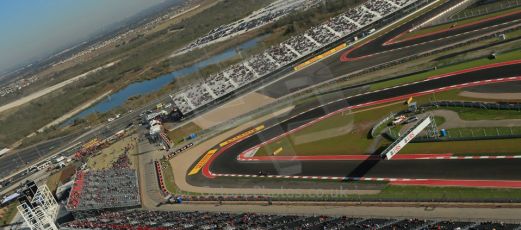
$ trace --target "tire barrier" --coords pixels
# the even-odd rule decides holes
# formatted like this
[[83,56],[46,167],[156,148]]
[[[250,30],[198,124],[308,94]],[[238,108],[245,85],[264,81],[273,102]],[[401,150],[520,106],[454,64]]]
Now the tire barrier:
[[164,181],[163,175],[162,172],[161,163],[158,161],[154,161],[155,168],[158,181],[158,182],[162,196],[165,197],[169,194],[170,194],[166,188]]

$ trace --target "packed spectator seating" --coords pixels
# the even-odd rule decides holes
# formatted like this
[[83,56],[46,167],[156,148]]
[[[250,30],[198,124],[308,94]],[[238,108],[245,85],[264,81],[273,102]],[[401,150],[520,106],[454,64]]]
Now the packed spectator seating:
[[306,32],[310,37],[311,37],[317,42],[324,46],[340,38],[337,36],[323,26],[318,26],[313,28],[312,28]]
[[247,63],[253,70],[259,76],[263,76],[277,69],[277,67],[276,63],[272,62],[268,57],[266,57],[264,53],[256,55],[255,55],[247,61]]
[[97,210],[111,208],[137,207],[141,205],[136,172],[137,171],[127,168],[114,168],[110,169],[93,171],[81,171],[77,173],[73,187],[66,206],[69,211],[74,211]]
[[325,24],[329,27],[344,36],[353,32],[357,30],[358,28],[357,26],[347,19],[348,18],[343,15],[339,15],[341,16],[333,17]]
[[[243,62],[232,66],[221,72],[210,76],[203,81],[190,85],[171,96],[172,100],[182,113],[186,114],[234,91],[239,87],[246,85],[256,79],[261,78],[275,71],[296,61],[300,58],[334,42],[392,13],[413,3],[418,0],[369,0],[358,6],[350,9],[344,13],[334,17],[322,24],[311,28],[303,34],[292,37],[278,45],[273,46],[262,53],[254,55]],[[201,38],[193,44],[192,48],[209,41],[215,40],[229,35],[238,29],[243,29],[258,23],[264,23],[286,13],[293,10],[295,6],[272,10],[267,6],[266,13],[262,13],[263,16],[239,22],[234,26],[222,26],[213,30],[206,36]],[[290,0],[287,4],[291,5],[301,0]],[[277,4],[286,4],[279,1]]]
[[347,10],[347,11],[344,15],[352,20],[362,26],[364,26],[368,25],[378,19],[375,14],[372,13],[363,9],[364,8],[357,7],[359,8],[354,8]]
[[185,91],[186,96],[189,98],[192,104],[195,108],[197,108],[213,100],[213,98],[210,94],[208,90],[203,86],[204,82],[200,82],[195,84],[188,87]]
[[385,230],[399,230],[404,229],[402,230],[411,229],[417,229],[423,226],[425,226],[429,224],[435,222],[433,221],[424,220],[414,219],[405,219],[386,226],[380,229]]
[[132,211],[112,212],[105,212],[95,218],[79,219],[63,224],[60,229],[147,229],[151,228],[158,229],[317,229],[408,229],[423,229],[427,230],[434,229],[478,229],[519,229],[520,224],[507,224],[487,222],[483,223],[408,219],[404,220],[386,219],[375,219],[371,218],[367,219],[351,218],[344,216],[340,217],[322,216],[275,215],[260,214],[252,213],[240,213],[236,214],[228,213],[192,212],[158,211],[153,211],[136,210]]
[[416,0],[393,0],[395,1],[391,1],[400,6],[404,6],[414,2]]
[[279,65],[285,65],[289,63],[297,58],[297,54],[293,53],[289,48],[283,45],[277,45],[267,50],[266,55],[270,55]]
[[183,53],[198,48],[226,39],[235,35],[238,35],[273,22],[291,13],[301,10],[309,8],[321,2],[321,0],[278,0],[263,8],[238,21],[225,25],[220,26],[210,31],[208,34],[197,39],[182,49],[179,53]]
[[170,95],[175,104],[179,109],[181,112],[186,114],[187,113],[193,110],[192,106],[189,105],[183,94],[177,93],[179,94],[174,95]]
[[229,75],[230,79],[237,83],[239,87],[244,85],[254,80],[255,78],[255,74],[244,66],[244,64],[237,64],[235,65],[234,65],[227,71]]
[[126,168],[130,168],[130,161],[128,157],[127,152],[129,150],[125,150],[125,153],[119,156],[113,163],[112,168],[119,168],[123,169]]
[[302,56],[306,55],[312,52],[316,49],[320,47],[307,38],[301,35],[300,35],[290,38],[284,43],[290,46],[295,50]]
[[220,72],[220,73],[213,75],[212,75],[205,81],[208,86],[213,92],[217,97],[222,96],[226,94],[235,89],[234,85],[224,76],[226,72]]
[[397,7],[389,3],[384,0],[379,0],[381,1],[369,1],[363,4],[363,6],[370,10],[379,14],[382,16],[385,16],[398,9]]

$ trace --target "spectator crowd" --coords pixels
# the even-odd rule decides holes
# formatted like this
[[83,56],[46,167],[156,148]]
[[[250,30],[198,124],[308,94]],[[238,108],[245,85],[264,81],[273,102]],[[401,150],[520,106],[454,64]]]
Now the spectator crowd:
[[119,159],[115,164],[116,168],[101,170],[81,171],[77,172],[74,184],[66,206],[69,211],[102,210],[102,209],[115,208],[136,207],[141,205],[136,171],[132,169],[128,168],[128,160],[123,157]]
[[[190,85],[171,95],[173,101],[183,114],[187,114],[221,97],[233,92],[237,89],[255,80],[263,77],[313,52],[361,29],[368,25],[401,9],[417,1],[418,0],[369,0],[364,3],[328,20],[324,23],[307,30],[303,35],[294,36],[278,45],[273,46],[261,53],[253,56],[242,62],[231,66],[219,73],[212,75],[201,81]],[[194,47],[205,42],[217,39],[232,33],[229,26],[224,26],[215,29],[208,35],[195,42]],[[260,14],[265,22],[286,11],[282,9],[280,13],[272,13],[277,11],[272,9],[271,13]],[[245,20],[232,28],[243,28],[244,24],[252,20]],[[293,0],[286,4],[291,5],[297,1]],[[292,8],[274,7],[287,10]]]
[[395,230],[402,229],[423,229],[427,230],[444,229],[499,229],[518,229],[521,225],[517,224],[510,224],[487,222],[467,222],[411,219],[377,219],[373,218],[365,219],[358,218],[322,216],[273,215],[250,213],[231,214],[227,213],[156,211],[140,211],[106,212],[97,217],[93,218],[75,220],[67,223],[61,226],[62,229],[391,229]]

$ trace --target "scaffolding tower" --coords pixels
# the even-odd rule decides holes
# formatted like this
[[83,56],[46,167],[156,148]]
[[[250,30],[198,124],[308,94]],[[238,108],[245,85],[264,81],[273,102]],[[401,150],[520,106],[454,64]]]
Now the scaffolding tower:
[[59,206],[54,198],[52,194],[46,185],[40,186],[39,187],[33,182],[28,182],[23,192],[23,196],[19,200],[20,204],[17,208],[24,220],[28,227],[32,230],[58,230],[55,222],[58,212]]

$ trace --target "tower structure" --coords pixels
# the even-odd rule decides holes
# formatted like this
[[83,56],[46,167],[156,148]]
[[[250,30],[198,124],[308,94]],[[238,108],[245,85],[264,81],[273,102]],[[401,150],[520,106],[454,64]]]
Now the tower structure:
[[59,206],[52,194],[46,185],[38,186],[32,181],[27,181],[22,191],[22,194],[19,199],[20,204],[17,208],[28,227],[32,230],[58,230],[55,221],[58,212]]

